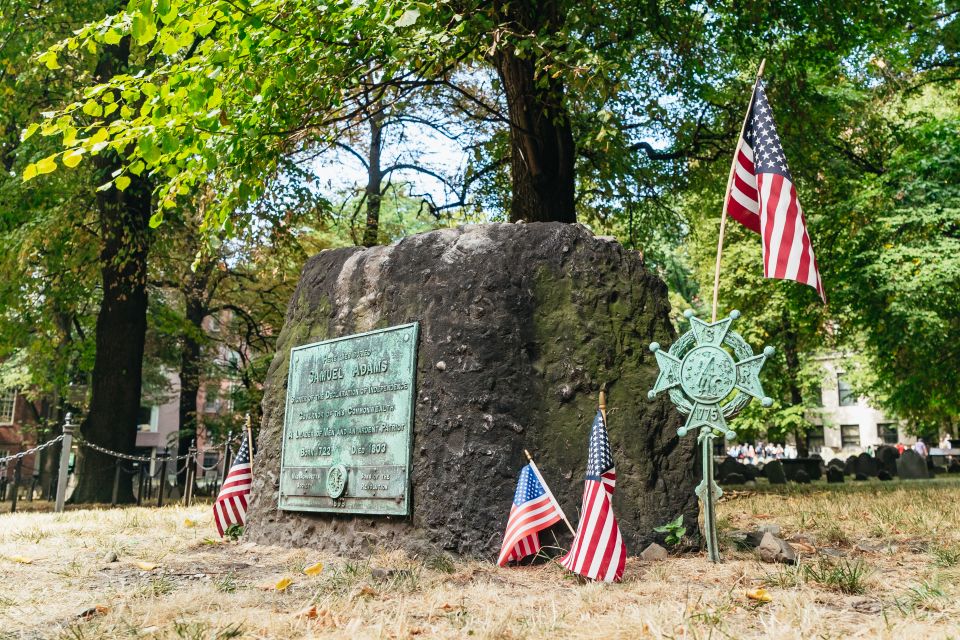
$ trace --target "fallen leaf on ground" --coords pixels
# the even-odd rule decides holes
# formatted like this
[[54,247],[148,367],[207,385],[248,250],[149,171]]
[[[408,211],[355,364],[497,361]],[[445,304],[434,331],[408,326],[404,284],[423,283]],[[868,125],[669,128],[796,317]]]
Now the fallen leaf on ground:
[[305,568],[303,571],[304,575],[313,576],[320,574],[322,571],[324,566],[322,562],[318,562],[314,564]]
[[756,589],[747,590],[746,594],[749,599],[754,600],[760,602],[772,602],[772,597],[767,591],[767,590],[761,587]]
[[305,608],[294,615],[297,617],[303,617],[313,619],[317,618],[317,614],[318,616],[316,605]]
[[151,571],[157,568],[159,566],[154,563],[142,561],[138,561],[134,563],[137,567],[144,571]]
[[378,594],[375,590],[368,585],[362,585],[355,590],[351,595],[351,598],[354,599],[361,597],[374,597]]
[[104,615],[109,611],[109,607],[102,605],[97,605],[87,609],[80,613],[76,618],[87,620],[97,616]]
[[32,564],[33,559],[28,557],[22,556],[10,556],[9,559],[15,562],[23,564]]
[[292,579],[288,577],[284,577],[275,584],[273,588],[277,591],[283,591],[289,587],[293,583]]
[[183,523],[185,527],[191,528],[195,526],[196,522],[195,521],[188,518],[185,518],[184,523]]
[[814,546],[806,543],[800,542],[790,542],[790,545],[797,551],[806,554],[813,554],[817,551]]

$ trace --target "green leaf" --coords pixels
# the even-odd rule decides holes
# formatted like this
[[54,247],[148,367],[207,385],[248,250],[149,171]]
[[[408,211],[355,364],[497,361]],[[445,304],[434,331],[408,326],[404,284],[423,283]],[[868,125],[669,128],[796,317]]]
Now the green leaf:
[[49,50],[42,54],[38,57],[38,61],[44,64],[47,68],[53,70],[61,68],[57,60],[57,56],[56,52],[52,50]]
[[151,217],[149,221],[149,226],[152,228],[158,228],[162,224],[163,220],[163,214],[162,209],[155,212]]
[[24,171],[22,179],[25,183],[38,175],[37,168],[35,164],[31,163],[32,164],[28,164]]
[[118,190],[123,191],[131,184],[131,180],[127,175],[122,175],[116,178],[116,186]]
[[57,164],[55,159],[56,153],[39,161],[36,165],[36,169],[39,174],[46,174],[51,173],[57,169]]
[[405,11],[395,25],[401,27],[406,27],[414,25],[420,17],[420,9],[412,8]]
[[39,128],[40,124],[35,122],[31,124],[22,132],[21,137],[21,141],[25,141],[31,137]]
[[93,117],[100,117],[103,113],[103,109],[101,105],[94,100],[90,99],[84,104],[82,108],[83,113]]
[[116,45],[121,41],[122,37],[122,33],[114,29],[110,29],[103,35],[103,39],[106,44],[111,45]]
[[83,148],[78,148],[66,152],[63,156],[62,161],[65,166],[71,168],[76,167],[80,163],[83,153]]

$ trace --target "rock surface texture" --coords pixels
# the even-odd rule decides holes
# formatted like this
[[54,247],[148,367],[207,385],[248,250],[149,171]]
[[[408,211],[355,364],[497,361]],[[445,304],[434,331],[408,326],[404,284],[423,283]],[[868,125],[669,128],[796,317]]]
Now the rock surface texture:
[[[618,477],[614,506],[629,553],[638,554],[654,537],[652,529],[684,513],[686,522],[697,522],[694,438],[679,439],[675,432],[682,420],[665,398],[652,403],[645,398],[659,371],[647,346],[653,340],[667,346],[674,339],[665,284],[644,268],[641,256],[608,239],[595,237],[582,225],[539,223],[474,225],[411,236],[391,246],[327,250],[308,261],[290,305],[267,380],[252,499],[245,535],[256,542],[311,547],[358,555],[377,548],[399,548],[425,554],[441,551],[488,557],[499,549],[525,447],[530,450],[569,518],[576,526],[583,487],[589,433],[601,384],[608,384],[608,429]],[[400,518],[283,512],[277,510],[280,449],[290,349],[295,346],[414,321],[420,322],[412,460],[412,516]],[[569,544],[570,533],[561,524],[553,529],[562,545]]]

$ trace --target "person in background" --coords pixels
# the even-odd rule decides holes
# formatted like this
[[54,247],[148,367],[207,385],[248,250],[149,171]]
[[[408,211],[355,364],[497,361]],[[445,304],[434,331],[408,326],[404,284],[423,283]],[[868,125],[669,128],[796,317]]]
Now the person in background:
[[898,453],[902,455],[906,448],[906,447],[902,442],[898,442],[896,446]]
[[919,439],[913,447],[914,451],[915,451],[923,457],[927,457],[928,453],[928,450],[926,445],[922,439]]

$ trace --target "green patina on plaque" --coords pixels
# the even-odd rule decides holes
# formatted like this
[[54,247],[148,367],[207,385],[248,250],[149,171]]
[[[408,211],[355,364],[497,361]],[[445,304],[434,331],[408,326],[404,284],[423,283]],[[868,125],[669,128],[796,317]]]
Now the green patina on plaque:
[[409,515],[410,454],[412,441],[418,324],[414,323],[297,347],[291,350],[282,446],[279,507],[284,510],[395,515]]

